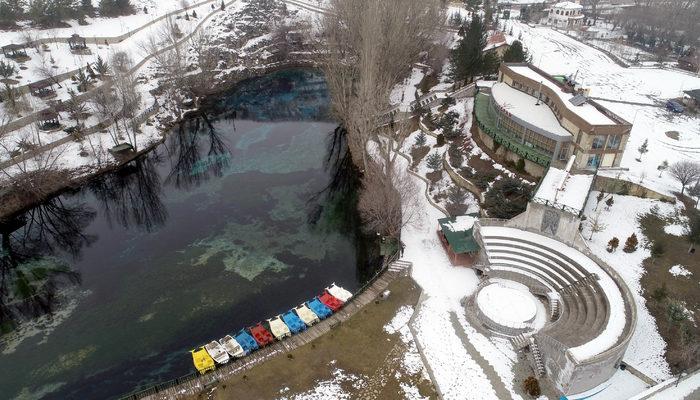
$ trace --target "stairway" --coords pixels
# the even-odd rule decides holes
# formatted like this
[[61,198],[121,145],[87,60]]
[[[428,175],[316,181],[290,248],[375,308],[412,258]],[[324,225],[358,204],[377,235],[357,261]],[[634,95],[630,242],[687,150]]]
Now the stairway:
[[554,321],[559,317],[560,313],[560,308],[561,306],[559,301],[557,298],[551,297],[550,299],[549,297],[550,313],[550,321]]
[[518,351],[530,345],[530,336],[522,333],[514,337],[510,338],[511,343],[516,351]]
[[532,357],[532,361],[534,362],[534,366],[536,377],[539,378],[545,374],[545,369],[544,364],[542,360],[542,356],[538,346],[534,339],[530,338],[530,349]]
[[412,263],[408,261],[402,260],[398,260],[393,262],[388,266],[388,270],[389,272],[393,272],[401,274],[402,273],[406,274],[410,273],[410,270],[412,266]]

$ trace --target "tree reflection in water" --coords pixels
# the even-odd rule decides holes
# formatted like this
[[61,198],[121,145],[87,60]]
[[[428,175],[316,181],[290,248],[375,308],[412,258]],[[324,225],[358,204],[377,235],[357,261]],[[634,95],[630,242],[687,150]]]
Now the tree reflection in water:
[[[171,171],[166,179],[166,183],[172,183],[176,187],[185,189],[198,185],[212,177],[220,177],[225,169],[230,165],[231,153],[222,136],[218,133],[205,114],[203,112],[200,117],[189,120],[180,124],[177,133],[171,137],[167,146],[168,155],[171,160],[172,166]],[[208,143],[208,149],[204,152],[206,143]]]
[[54,312],[57,306],[57,293],[61,286],[79,284],[81,279],[79,273],[72,270],[69,264],[57,257],[59,252],[67,254],[75,259],[79,258],[81,249],[95,241],[96,237],[84,234],[84,230],[95,217],[96,213],[81,202],[68,202],[57,196],[28,211],[24,214],[0,226],[1,243],[0,250],[0,332],[5,333],[13,330],[23,321]]
[[329,133],[327,141],[327,154],[323,165],[330,175],[329,183],[322,190],[311,196],[308,202],[309,210],[308,217],[309,223],[316,224],[325,212],[336,225],[335,229],[346,234],[353,239],[358,269],[357,274],[359,282],[365,282],[375,273],[378,267],[382,265],[382,258],[379,252],[379,244],[376,237],[366,235],[362,232],[360,218],[357,209],[357,203],[360,186],[361,173],[352,161],[348,146],[346,132],[342,126],[338,126],[334,131]]
[[136,227],[148,232],[164,224],[168,215],[167,210],[161,199],[162,191],[162,184],[156,168],[161,160],[157,150],[154,150],[146,156],[137,158],[128,165],[89,184],[89,188],[101,206],[107,220],[111,227],[114,220],[125,228]]

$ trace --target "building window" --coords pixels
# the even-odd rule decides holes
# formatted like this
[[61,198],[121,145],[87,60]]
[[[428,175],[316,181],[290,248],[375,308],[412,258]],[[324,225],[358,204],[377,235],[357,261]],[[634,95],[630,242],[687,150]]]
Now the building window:
[[591,167],[596,168],[600,165],[601,158],[600,154],[596,154],[594,155],[590,155],[587,162],[587,167]]
[[610,137],[607,144],[607,149],[611,149],[615,150],[619,149],[619,147],[621,143],[621,135],[612,135],[614,136],[610,136]]
[[606,137],[602,135],[598,135],[596,136],[595,136],[592,142],[591,148],[594,149],[602,149],[604,146]]
[[567,159],[568,158],[569,146],[568,144],[562,144],[560,149],[559,156],[559,160],[563,161]]

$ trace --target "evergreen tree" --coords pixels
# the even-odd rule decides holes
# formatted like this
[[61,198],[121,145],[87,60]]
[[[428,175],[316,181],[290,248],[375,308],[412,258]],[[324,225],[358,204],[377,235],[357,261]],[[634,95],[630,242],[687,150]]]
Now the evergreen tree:
[[2,61],[0,59],[0,76],[4,77],[5,92],[3,97],[7,98],[10,104],[13,108],[15,105],[15,97],[14,90],[11,86],[9,78],[13,76],[16,72],[16,69],[14,65],[8,62]]
[[618,248],[619,244],[619,239],[616,237],[614,237],[608,242],[606,250],[611,253],[615,251]]
[[29,3],[28,16],[35,25],[49,27],[58,25],[64,20],[73,17],[77,15],[77,11],[73,6],[73,0],[34,0]]
[[221,3],[220,8],[222,11],[225,10],[225,5],[223,0],[221,0]]
[[81,12],[85,15],[92,16],[94,13],[94,7],[92,3],[92,0],[81,0],[80,7]]
[[198,18],[196,11],[197,10],[192,10],[192,17],[194,18]]
[[427,137],[425,133],[421,131],[416,137],[415,142],[416,145],[420,147],[425,145],[427,140]]
[[700,203],[700,181],[697,181],[694,186],[689,187],[688,194],[690,196],[696,198],[696,203],[695,207],[697,208],[699,203]]
[[623,250],[626,253],[631,253],[635,251],[636,251],[638,244],[638,240],[636,236],[637,235],[633,233],[632,235],[628,237],[625,243]]
[[442,157],[436,151],[435,153],[431,153],[427,158],[426,160],[426,164],[429,168],[435,172],[439,171],[442,167]]
[[101,16],[109,17],[129,15],[134,13],[135,9],[129,0],[100,0],[99,7],[99,11]]
[[700,212],[693,212],[689,220],[689,229],[687,235],[687,239],[690,244],[688,252],[691,253],[694,251],[694,246],[700,244]]
[[508,63],[518,62],[519,63],[527,62],[529,59],[529,55],[527,51],[519,40],[515,40],[510,46],[503,55],[502,61]]
[[95,63],[95,71],[101,76],[105,76],[109,71],[109,67],[107,63],[98,55],[97,61]]
[[484,59],[483,50],[486,44],[486,38],[485,29],[482,20],[475,14],[469,25],[464,37],[460,39],[458,46],[451,52],[451,75],[454,81],[464,81],[468,83],[472,82],[475,76],[483,71]]
[[0,25],[5,26],[10,26],[14,25],[17,20],[24,14],[24,5],[25,5],[23,0],[0,0]]

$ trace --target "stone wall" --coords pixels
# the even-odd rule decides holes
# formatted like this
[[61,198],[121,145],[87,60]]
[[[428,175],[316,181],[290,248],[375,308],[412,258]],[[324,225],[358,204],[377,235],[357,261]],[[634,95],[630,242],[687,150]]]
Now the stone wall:
[[593,190],[602,191],[613,194],[626,195],[659,200],[675,203],[675,198],[667,195],[662,194],[636,183],[620,179],[598,175],[597,174],[593,184]]

